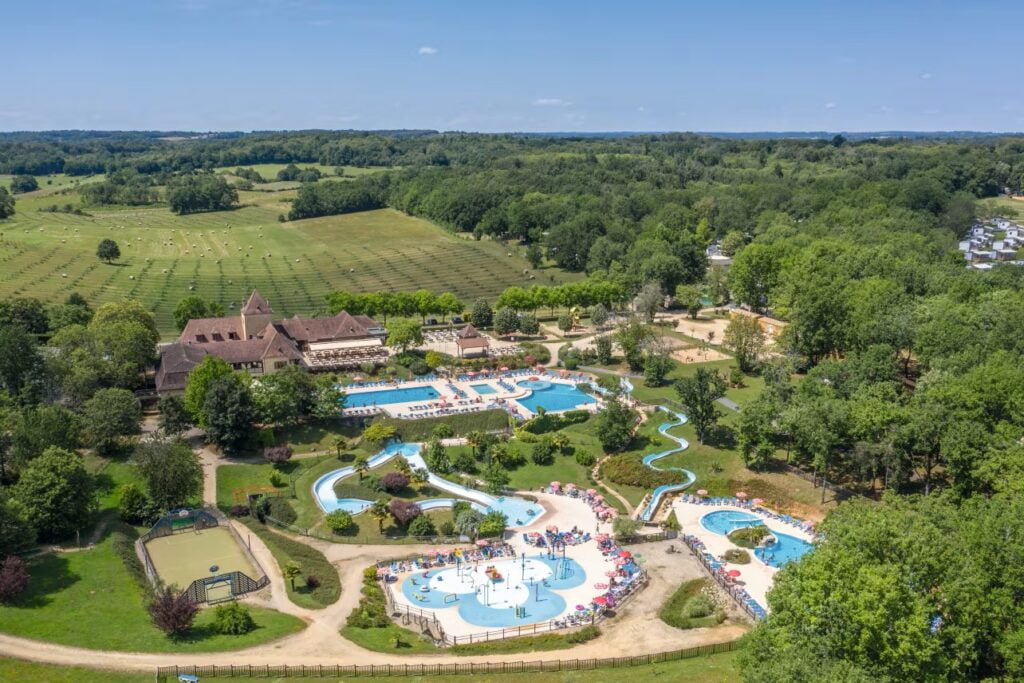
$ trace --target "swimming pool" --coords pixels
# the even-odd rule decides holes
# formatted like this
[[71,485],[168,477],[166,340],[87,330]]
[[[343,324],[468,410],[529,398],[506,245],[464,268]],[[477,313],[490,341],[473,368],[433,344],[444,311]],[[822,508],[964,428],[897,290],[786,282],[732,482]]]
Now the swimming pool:
[[484,627],[507,627],[531,624],[556,617],[565,611],[567,603],[557,591],[578,587],[586,581],[586,571],[574,560],[570,558],[521,557],[517,558],[482,561],[477,564],[464,563],[456,567],[414,573],[402,582],[401,592],[413,606],[436,609],[457,608],[459,616],[468,623]]
[[434,388],[428,385],[422,386],[394,388],[388,389],[351,393],[346,394],[345,407],[351,408],[420,401],[432,401],[437,399],[441,396]]
[[477,393],[481,395],[486,395],[498,393],[496,389],[490,385],[485,383],[481,383],[479,384],[471,384],[470,387]]
[[[799,559],[813,548],[812,544],[801,539],[769,528],[776,541],[768,546],[755,548],[754,553],[763,563],[778,568],[791,561]],[[704,515],[700,520],[701,526],[714,533],[727,536],[731,532],[737,529],[754,526],[766,526],[760,518],[750,513],[734,510],[718,510]]]
[[515,400],[532,413],[538,413],[537,408],[541,407],[548,412],[557,412],[571,410],[583,405],[596,403],[596,399],[578,389],[575,385],[539,380],[523,380],[516,383],[519,387],[529,389],[531,393],[524,397]]

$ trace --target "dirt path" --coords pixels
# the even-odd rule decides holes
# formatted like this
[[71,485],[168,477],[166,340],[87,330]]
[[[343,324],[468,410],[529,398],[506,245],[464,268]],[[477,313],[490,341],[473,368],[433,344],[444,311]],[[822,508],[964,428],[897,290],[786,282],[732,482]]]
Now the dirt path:
[[[405,656],[367,651],[341,636],[339,632],[359,600],[363,569],[379,559],[422,553],[434,547],[422,545],[394,545],[382,546],[337,544],[301,537],[291,537],[319,549],[339,572],[343,592],[338,602],[319,611],[298,606],[288,599],[283,575],[268,548],[242,524],[231,522],[241,536],[249,542],[253,553],[270,578],[270,588],[244,600],[274,609],[303,619],[309,625],[303,631],[267,644],[230,652],[188,654],[97,651],[0,634],[0,655],[58,665],[150,672],[159,665],[243,665],[351,664],[491,662],[565,658],[582,658],[651,653],[723,642],[737,638],[750,627],[743,622],[729,623],[711,629],[675,630],[654,617],[661,604],[682,581],[704,575],[702,568],[689,553],[667,553],[667,541],[638,547],[646,558],[651,582],[616,617],[602,625],[603,636],[567,651],[462,657],[446,654]],[[204,447],[198,450],[204,470],[203,502],[216,504],[216,468],[227,461]]]

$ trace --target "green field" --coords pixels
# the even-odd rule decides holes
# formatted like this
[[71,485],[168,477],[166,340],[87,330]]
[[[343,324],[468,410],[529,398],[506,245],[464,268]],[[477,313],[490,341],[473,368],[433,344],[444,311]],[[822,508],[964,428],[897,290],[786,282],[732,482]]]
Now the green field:
[[[521,248],[459,237],[423,220],[390,209],[280,223],[277,216],[287,213],[293,192],[241,192],[238,210],[177,216],[164,207],[85,207],[86,216],[40,210],[53,204],[78,203],[78,194],[43,190],[18,197],[16,216],[0,223],[0,297],[20,296],[58,302],[75,290],[94,305],[129,298],[139,299],[154,312],[158,326],[168,337],[175,332],[172,313],[178,301],[192,292],[219,301],[229,311],[237,311],[252,288],[258,288],[279,315],[312,314],[324,307],[324,295],[339,288],[354,291],[407,291],[421,288],[454,292],[468,306],[479,296],[495,297],[507,286],[532,284],[524,272],[529,269]],[[104,238],[113,238],[121,248],[121,260],[112,266],[95,258],[96,245]],[[572,277],[554,269],[536,272],[534,282],[548,284]]]

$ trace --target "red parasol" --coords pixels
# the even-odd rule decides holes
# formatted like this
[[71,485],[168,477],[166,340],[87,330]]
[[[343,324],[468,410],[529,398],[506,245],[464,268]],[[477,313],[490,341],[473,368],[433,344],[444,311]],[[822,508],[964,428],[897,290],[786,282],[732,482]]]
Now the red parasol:
[[733,578],[739,577],[741,574],[740,570],[736,569],[732,569],[727,571],[727,575]]
[[602,605],[606,605],[609,599],[605,596],[597,596],[591,601],[595,604]]
[[623,550],[618,553],[619,558],[631,558],[632,556],[631,552],[626,550]]

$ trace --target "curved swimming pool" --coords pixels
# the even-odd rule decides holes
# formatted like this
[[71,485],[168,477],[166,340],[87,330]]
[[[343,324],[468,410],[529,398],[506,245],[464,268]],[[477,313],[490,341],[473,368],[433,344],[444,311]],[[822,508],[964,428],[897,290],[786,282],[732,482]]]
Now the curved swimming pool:
[[[777,568],[791,561],[797,560],[813,549],[813,545],[797,537],[769,528],[776,542],[756,548],[753,553],[764,563]],[[700,520],[701,526],[714,533],[725,536],[737,529],[755,526],[766,526],[760,518],[750,513],[734,510],[717,510],[704,515]]]
[[541,380],[522,380],[516,383],[519,387],[530,390],[530,394],[525,397],[514,399],[521,405],[535,415],[539,406],[548,412],[560,412],[574,409],[584,405],[596,403],[596,399],[577,388],[575,385]]

